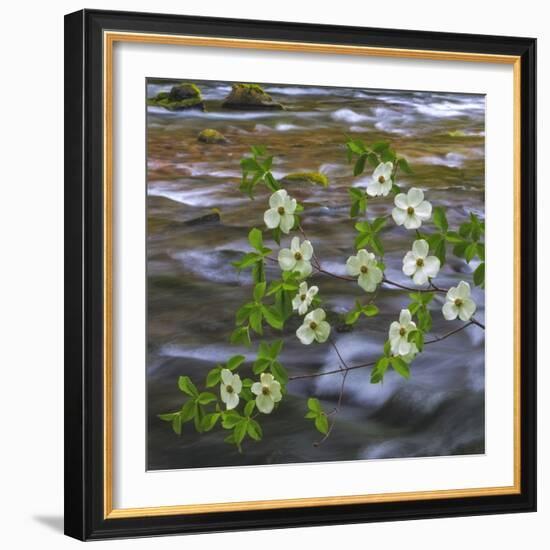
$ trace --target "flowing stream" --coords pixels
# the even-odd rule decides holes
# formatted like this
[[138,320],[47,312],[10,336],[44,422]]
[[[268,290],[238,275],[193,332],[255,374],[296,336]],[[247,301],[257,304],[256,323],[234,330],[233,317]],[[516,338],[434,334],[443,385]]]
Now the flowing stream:
[[[404,188],[421,187],[430,203],[446,207],[450,225],[456,228],[472,211],[484,218],[485,98],[479,95],[268,85],[263,88],[286,107],[285,111],[242,112],[222,109],[220,103],[230,90],[229,82],[197,82],[206,101],[207,112],[189,111],[171,112],[158,107],[148,107],[147,121],[148,203],[147,271],[148,295],[147,427],[148,431],[148,470],[162,469],[470,454],[485,452],[484,332],[474,325],[430,347],[413,362],[410,381],[388,371],[383,384],[371,385],[369,368],[349,372],[342,408],[330,437],[318,447],[320,435],[305,417],[307,396],[318,396],[326,410],[334,409],[342,381],[339,374],[293,381],[276,414],[261,416],[264,438],[260,443],[246,442],[242,455],[224,441],[220,430],[198,435],[191,424],[186,424],[179,438],[157,414],[179,409],[185,397],[177,388],[177,377],[184,374],[201,384],[208,370],[238,352],[253,360],[254,350],[228,344],[236,310],[250,298],[250,272],[237,273],[230,263],[248,250],[247,234],[250,227],[262,227],[269,192],[260,187],[254,202],[239,193],[240,161],[252,145],[264,144],[275,157],[273,172],[276,178],[292,172],[320,171],[329,177],[329,188],[292,182],[286,189],[304,205],[303,226],[324,268],[344,275],[346,258],[353,254],[354,227],[349,217],[348,186],[364,186],[369,174],[354,179],[343,147],[348,134],[372,143],[383,138],[408,159],[415,175],[400,177],[397,183]],[[315,274],[309,280],[320,287],[325,307],[333,323],[333,337],[348,364],[359,364],[379,356],[389,326],[409,300],[406,292],[384,286],[376,300],[381,315],[362,320],[349,332],[339,319],[364,292],[357,285]],[[303,346],[293,334],[300,323],[294,318],[285,329],[282,361],[291,376],[337,369],[338,359],[330,344]],[[403,284],[413,284],[401,273],[402,258],[414,239],[414,234],[390,222],[381,234],[386,250],[386,275]],[[435,282],[446,288],[463,279],[471,282],[476,263],[468,266],[448,250],[448,261]],[[433,301],[434,335],[443,335],[461,323],[445,321],[440,313],[443,297],[438,295]],[[369,202],[368,217],[388,214],[393,206],[391,197],[379,197]],[[225,144],[203,144],[196,139],[199,132],[207,127],[220,131],[229,141]],[[477,288],[472,293],[479,308],[475,317],[484,322],[484,292]],[[147,96],[170,90],[172,82],[148,84]],[[208,223],[193,222],[210,213],[218,208],[221,220]],[[268,266],[267,278],[277,277],[277,264]],[[265,338],[277,338],[275,331],[268,331]],[[267,245],[277,250],[266,233]],[[289,246],[288,236],[281,245]]]

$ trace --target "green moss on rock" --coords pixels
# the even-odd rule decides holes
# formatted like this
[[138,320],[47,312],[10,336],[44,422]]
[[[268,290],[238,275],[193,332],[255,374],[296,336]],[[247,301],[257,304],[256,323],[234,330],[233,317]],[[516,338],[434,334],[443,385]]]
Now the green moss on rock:
[[203,129],[199,134],[197,138],[199,142],[210,144],[222,144],[227,142],[225,136],[218,131],[213,129]]
[[262,87],[256,84],[233,84],[231,91],[222,104],[223,108],[239,110],[284,110],[284,106],[279,103],[274,101],[272,97],[263,90]]
[[298,183],[306,183],[318,185],[325,187],[328,187],[329,181],[326,175],[322,173],[318,172],[297,172],[295,173],[288,174],[283,177],[283,181],[289,183],[295,182]]
[[195,109],[204,110],[204,104],[200,90],[195,84],[189,83],[183,83],[172,87],[171,92],[160,92],[153,98],[147,100],[147,105],[159,106],[171,111],[175,111],[189,109]]

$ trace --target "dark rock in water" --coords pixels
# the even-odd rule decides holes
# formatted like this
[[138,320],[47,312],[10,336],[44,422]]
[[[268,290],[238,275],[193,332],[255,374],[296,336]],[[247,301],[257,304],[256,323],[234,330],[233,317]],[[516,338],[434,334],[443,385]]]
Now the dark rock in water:
[[225,136],[216,130],[212,129],[203,129],[199,134],[197,138],[200,142],[208,144],[220,144],[227,143],[228,140],[225,137]]
[[285,175],[282,180],[285,183],[306,183],[318,185],[325,187],[328,187],[329,183],[327,176],[325,174],[318,172],[298,172]]
[[230,93],[222,104],[223,108],[239,110],[284,110],[284,106],[277,102],[259,86],[255,84],[233,84],[232,89]]
[[171,92],[160,92],[153,98],[147,100],[147,105],[159,106],[171,111],[176,111],[190,109],[196,109],[204,111],[204,104],[200,90],[196,85],[189,83],[183,83],[172,87]]
[[213,211],[209,213],[193,219],[186,221],[185,224],[187,226],[192,226],[206,224],[219,223],[221,219],[219,211],[217,209],[213,209]]

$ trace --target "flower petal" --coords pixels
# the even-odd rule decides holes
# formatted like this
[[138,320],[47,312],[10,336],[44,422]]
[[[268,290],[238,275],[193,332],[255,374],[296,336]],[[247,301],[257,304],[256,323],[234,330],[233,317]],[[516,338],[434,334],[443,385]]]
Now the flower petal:
[[239,396],[235,393],[230,393],[232,394],[228,394],[228,398],[226,402],[226,407],[228,411],[237,407],[239,402]]
[[405,338],[401,338],[399,342],[398,351],[399,355],[407,355],[411,350],[411,345]]
[[305,259],[303,260],[309,260],[312,258],[313,254],[313,248],[310,241],[309,240],[305,240],[300,246],[300,250],[303,258]]
[[222,369],[220,375],[221,373],[221,378],[222,382],[226,385],[228,385],[232,384],[233,380],[233,376],[232,372],[228,369]]
[[414,274],[413,279],[414,283],[417,285],[424,285],[428,280],[428,276],[423,267],[419,267]]
[[432,205],[428,201],[424,201],[415,207],[415,214],[422,220],[426,220],[430,218],[432,211]]
[[406,229],[416,229],[421,226],[421,220],[414,214],[411,215],[407,214],[405,219],[404,221],[404,225]]
[[240,393],[242,389],[242,382],[239,375],[235,374],[233,377],[232,386],[236,394]]
[[415,256],[413,252],[410,251],[406,253],[403,259],[403,266],[402,270],[405,275],[409,276],[413,275],[417,268],[416,260]]
[[328,322],[324,321],[321,321],[315,330],[315,334],[317,342],[323,343],[327,340],[330,334],[331,328]]
[[325,320],[326,316],[325,312],[322,308],[318,308],[311,312],[311,320],[315,321],[316,323],[320,323],[321,321]]
[[470,297],[470,284],[464,281],[460,281],[460,282],[457,287],[456,293],[456,297],[461,299],[464,300]]
[[414,241],[412,248],[412,252],[416,255],[416,258],[420,258],[424,259],[428,255],[429,251],[429,246],[426,240],[422,239]]
[[373,179],[368,181],[366,191],[368,195],[374,197],[378,196],[382,194],[381,184],[378,181]]
[[424,199],[424,194],[422,190],[417,188],[410,188],[407,194],[408,205],[416,208]]
[[285,198],[287,197],[287,191],[284,189],[280,189],[271,195],[269,202],[270,207],[275,210],[282,206],[283,206]]
[[296,330],[296,335],[302,344],[307,345],[311,344],[313,342],[315,335],[313,331],[308,324],[303,324]]
[[394,200],[394,204],[399,208],[406,211],[409,206],[407,195],[404,193],[400,193],[398,194],[397,194]]
[[401,207],[397,207],[392,210],[392,217],[398,226],[403,225],[408,216],[407,215],[407,211],[404,209],[399,208]]
[[469,298],[465,298],[459,310],[459,318],[463,321],[468,321],[472,317],[476,310],[476,305],[474,301]]
[[361,265],[357,257],[358,256],[352,256],[347,259],[346,264],[347,270],[349,275],[355,276],[359,275],[360,271],[360,267]]
[[262,393],[262,385],[260,382],[256,382],[252,384],[251,389],[252,393],[253,393],[256,395],[261,395]]
[[265,386],[271,384],[274,380],[274,376],[270,373],[265,373],[265,372],[261,374],[260,379],[261,384]]
[[312,268],[310,262],[303,260],[298,260],[295,265],[294,269],[300,273],[300,278],[304,278],[308,277],[311,273],[312,272]]
[[310,300],[318,293],[319,289],[317,286],[312,286],[307,292],[307,296]]
[[458,308],[451,302],[447,302],[443,305],[442,309],[442,313],[445,319],[448,320],[455,320],[458,314]]
[[424,260],[424,269],[427,275],[432,278],[436,277],[439,271],[440,267],[440,259],[435,256],[427,256]]
[[261,394],[256,397],[256,405],[259,411],[265,414],[271,413],[274,407],[274,402],[270,395],[265,395]]
[[386,196],[390,193],[393,184],[391,179],[387,179],[385,183],[381,184],[380,185],[380,193],[382,196]]
[[267,227],[271,229],[278,227],[281,220],[281,217],[276,209],[270,209],[264,212],[264,221]]
[[359,286],[363,288],[366,292],[373,292],[376,288],[376,284],[372,281],[368,275],[368,273],[360,273],[359,277],[358,278],[358,282]]
[[390,340],[394,339],[398,337],[399,337],[399,332],[401,327],[399,323],[395,321],[391,323],[389,330],[389,336]]
[[299,237],[295,236],[296,237],[293,237],[291,241],[290,250],[294,253],[300,252],[300,242]]
[[296,264],[296,260],[291,250],[287,249],[280,249],[278,256],[278,260],[280,267],[283,271],[292,271]]
[[304,315],[308,310],[308,305],[307,301],[304,301],[300,303],[299,307],[297,307],[298,311],[298,312],[300,315]]
[[409,309],[403,309],[400,311],[399,322],[402,325],[406,325],[410,323],[411,323],[412,318],[411,313]]
[[288,234],[292,229],[294,225],[295,221],[294,215],[286,213],[281,216],[280,225],[281,231],[286,234]]
[[283,206],[285,210],[285,213],[289,214],[293,214],[294,213],[296,209],[297,203],[296,199],[295,199],[288,196],[284,199],[283,204]]

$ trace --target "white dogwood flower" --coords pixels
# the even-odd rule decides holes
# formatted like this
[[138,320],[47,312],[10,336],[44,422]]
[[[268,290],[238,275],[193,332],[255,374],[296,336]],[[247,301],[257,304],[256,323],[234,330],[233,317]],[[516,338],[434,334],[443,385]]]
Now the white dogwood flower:
[[318,292],[319,290],[317,286],[312,286],[309,290],[307,284],[304,280],[299,286],[298,292],[292,301],[293,310],[298,312],[300,315],[304,315],[307,313],[308,309],[311,304],[314,297]]
[[271,229],[279,227],[283,233],[288,234],[294,225],[294,215],[297,205],[296,199],[291,198],[285,189],[280,189],[271,195],[269,202],[270,209],[264,212],[264,220],[267,227]]
[[290,249],[281,249],[278,255],[278,260],[280,267],[283,271],[299,272],[301,278],[305,278],[311,274],[312,269],[310,261],[313,255],[313,248],[309,240],[305,240],[300,244],[299,237],[293,237],[291,244]]
[[242,383],[238,374],[234,374],[228,369],[222,369],[221,374],[220,395],[222,400],[226,405],[227,411],[236,408],[239,402],[239,394],[242,389]]
[[297,329],[296,334],[302,344],[307,345],[311,344],[315,340],[320,343],[324,343],[328,338],[330,334],[331,328],[328,322],[325,321],[326,315],[323,309],[318,308],[306,315],[302,325]]
[[429,281],[427,279],[436,277],[440,268],[440,260],[435,256],[428,256],[429,250],[429,246],[426,240],[421,239],[414,241],[411,251],[407,252],[403,259],[403,273],[408,276],[412,277],[415,284],[422,285]]
[[457,318],[457,316],[463,321],[468,321],[472,317],[476,310],[476,305],[470,296],[471,293],[470,286],[467,282],[461,281],[457,287],[451,287],[448,291],[446,297],[446,303],[443,305],[442,310],[443,315],[446,320],[453,320]]
[[387,196],[391,190],[393,183],[392,179],[393,163],[391,162],[386,162],[384,163],[380,163],[373,172],[372,179],[367,184],[367,194],[371,196]]
[[411,312],[407,309],[402,309],[400,313],[399,321],[392,322],[389,331],[389,338],[392,352],[394,355],[407,356],[411,353],[414,344],[408,342],[408,334],[412,331],[416,329],[416,325],[412,320]]
[[261,373],[260,382],[255,382],[251,387],[251,391],[257,396],[255,400],[258,410],[264,414],[268,414],[272,412],[274,405],[282,399],[281,388],[280,383],[274,379],[273,375],[269,373]]
[[424,200],[424,195],[423,191],[417,188],[410,188],[407,194],[403,193],[398,194],[394,200],[396,206],[392,212],[392,217],[397,225],[404,225],[406,229],[416,229],[420,227],[422,223],[430,218],[432,210],[432,206],[428,201]]
[[358,283],[366,292],[373,292],[376,288],[377,284],[381,282],[383,275],[381,270],[377,265],[375,255],[366,251],[364,248],[358,251],[356,256],[349,257],[346,263],[348,273],[352,276],[358,276]]

